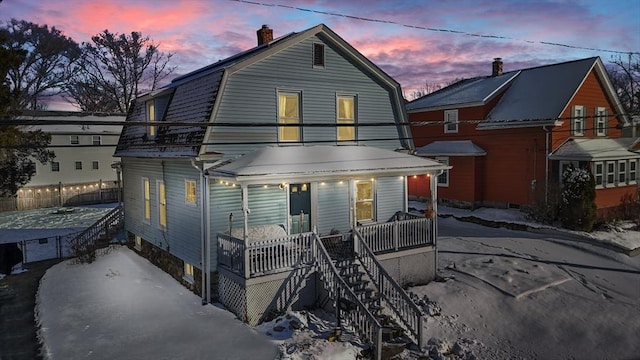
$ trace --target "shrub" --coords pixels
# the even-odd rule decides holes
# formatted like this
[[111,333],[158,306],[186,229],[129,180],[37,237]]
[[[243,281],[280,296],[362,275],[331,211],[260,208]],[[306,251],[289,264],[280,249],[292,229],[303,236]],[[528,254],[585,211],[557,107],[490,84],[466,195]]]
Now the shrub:
[[589,169],[577,168],[571,166],[562,173],[562,181],[563,185],[560,206],[560,219],[563,226],[569,229],[585,231],[589,232],[592,231],[596,220],[595,187],[595,180]]

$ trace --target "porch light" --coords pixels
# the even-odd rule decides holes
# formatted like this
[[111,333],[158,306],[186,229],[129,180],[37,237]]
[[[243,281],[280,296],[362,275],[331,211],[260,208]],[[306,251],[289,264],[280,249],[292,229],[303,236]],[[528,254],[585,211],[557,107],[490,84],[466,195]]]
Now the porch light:
[[37,193],[40,193],[42,191],[39,189],[38,188]]
[[371,178],[371,181],[375,181],[375,179],[373,178]]
[[233,182],[232,187],[236,187],[236,184],[234,183]]
[[339,181],[339,184],[343,184],[343,181]]
[[432,175],[429,173],[425,176],[430,177]]
[[264,189],[268,188],[268,185],[264,184],[266,185],[263,185],[263,188],[266,188]]
[[21,189],[19,189],[19,191],[21,194],[23,190]]
[[417,175],[414,175],[413,178],[416,179],[417,177]]
[[80,187],[78,186],[77,185],[76,190],[80,190]]
[[48,188],[46,188],[46,192],[50,192],[50,189]]
[[325,182],[321,182],[320,185],[325,185],[326,183]]
[[29,189],[29,192],[32,192],[32,189]]

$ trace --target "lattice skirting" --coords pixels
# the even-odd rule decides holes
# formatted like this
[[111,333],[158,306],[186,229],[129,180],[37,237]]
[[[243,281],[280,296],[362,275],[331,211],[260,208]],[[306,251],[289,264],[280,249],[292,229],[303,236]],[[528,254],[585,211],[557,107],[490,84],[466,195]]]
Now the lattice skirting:
[[246,292],[243,284],[240,283],[231,277],[226,275],[220,271],[219,276],[218,289],[220,302],[225,305],[226,308],[238,316],[242,321],[246,321]]

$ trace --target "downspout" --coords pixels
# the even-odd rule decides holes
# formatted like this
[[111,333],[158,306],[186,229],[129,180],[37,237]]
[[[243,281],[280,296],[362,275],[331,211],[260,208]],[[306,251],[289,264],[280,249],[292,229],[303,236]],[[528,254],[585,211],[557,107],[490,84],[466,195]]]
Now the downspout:
[[208,221],[206,221],[206,208],[204,199],[208,197],[205,197],[207,182],[203,167],[202,168],[197,165],[194,159],[191,159],[191,165],[200,173],[201,181],[201,196],[200,200],[201,210],[201,224],[200,228],[201,244],[201,269],[202,275],[201,292],[202,304],[206,305],[210,296],[210,287],[207,283],[208,275],[206,271],[207,265],[207,257],[205,252],[208,247],[207,236],[205,229],[208,225]]
[[434,247],[435,254],[434,258],[435,264],[435,275],[437,275],[438,267],[438,250],[437,246],[438,230],[437,217],[438,219],[437,200],[437,179],[445,170],[439,170],[436,174],[429,177],[430,182],[431,198],[431,207],[435,215],[432,220],[433,243]]
[[548,204],[548,195],[549,175],[549,145],[550,139],[549,141],[550,132],[546,125],[542,127],[545,132],[545,205]]

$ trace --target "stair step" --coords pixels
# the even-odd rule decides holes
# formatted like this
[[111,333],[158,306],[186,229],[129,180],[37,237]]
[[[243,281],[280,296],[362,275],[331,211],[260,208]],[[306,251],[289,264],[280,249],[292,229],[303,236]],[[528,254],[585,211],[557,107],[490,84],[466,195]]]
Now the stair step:
[[345,278],[345,281],[354,291],[366,288],[367,284],[371,281],[367,280],[359,280],[351,281]]
[[374,290],[369,288],[361,288],[363,289],[359,289],[353,290],[356,296],[358,296],[359,299],[363,297],[366,298],[370,297]]

